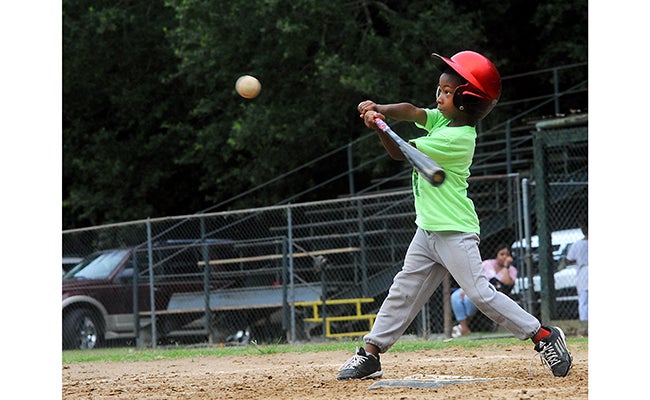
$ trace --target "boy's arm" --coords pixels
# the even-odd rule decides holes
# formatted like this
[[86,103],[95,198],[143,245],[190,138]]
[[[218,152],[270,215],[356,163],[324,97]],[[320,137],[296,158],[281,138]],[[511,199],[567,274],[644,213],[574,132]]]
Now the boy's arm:
[[566,266],[567,265],[572,265],[577,263],[577,258],[576,251],[574,247],[575,246],[571,246],[565,257]]
[[382,114],[387,117],[395,120],[404,121],[415,122],[421,125],[425,125],[427,119],[427,115],[424,109],[417,107],[412,104],[408,103],[382,104],[377,104],[369,100],[360,103],[358,109],[361,114],[361,117],[365,119],[364,114],[368,111],[375,111]]
[[403,121],[416,122],[421,125],[425,125],[427,117],[426,113],[423,108],[419,108],[409,103],[402,103],[382,105],[377,104],[369,100],[366,100],[358,105],[360,116],[363,119],[366,126],[377,131],[383,146],[391,157],[396,160],[405,160],[406,158],[395,142],[384,132],[376,126],[374,119],[377,118],[384,120],[388,117],[396,120]]
[[426,123],[427,115],[424,109],[415,106],[409,103],[396,103],[398,104],[377,105],[377,111],[385,115],[389,118],[401,121],[415,122],[424,126]]

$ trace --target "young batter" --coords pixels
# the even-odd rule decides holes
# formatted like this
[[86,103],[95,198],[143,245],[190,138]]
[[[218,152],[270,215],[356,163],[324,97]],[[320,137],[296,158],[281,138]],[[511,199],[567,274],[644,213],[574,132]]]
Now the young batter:
[[501,80],[498,71],[488,59],[476,52],[462,51],[449,59],[435,54],[433,55],[441,74],[437,91],[437,109],[420,108],[408,103],[378,104],[367,99],[357,106],[366,126],[376,130],[385,149],[394,160],[405,160],[404,155],[396,144],[375,125],[374,118],[413,122],[429,133],[410,142],[437,163],[446,171],[446,181],[438,187],[433,187],[414,171],[413,178],[417,229],[407,251],[402,269],[395,277],[389,292],[378,313],[371,332],[364,337],[365,346],[339,368],[338,380],[377,378],[382,376],[379,353],[384,353],[399,339],[449,272],[477,308],[495,322],[505,327],[521,340],[531,339],[542,360],[552,371],[555,376],[567,376],[573,362],[567,348],[562,330],[556,327],[542,327],[539,321],[506,295],[495,290],[483,273],[479,245],[479,221],[472,201],[467,196],[467,181],[475,147],[476,124],[492,110],[501,93]]

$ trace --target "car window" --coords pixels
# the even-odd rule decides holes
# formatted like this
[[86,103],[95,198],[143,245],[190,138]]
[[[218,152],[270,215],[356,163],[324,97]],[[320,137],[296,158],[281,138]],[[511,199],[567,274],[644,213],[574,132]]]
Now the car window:
[[64,276],[64,279],[107,279],[111,272],[119,265],[129,252],[128,250],[115,250],[109,252],[99,253],[92,256],[85,260],[80,264]]
[[69,256],[63,256],[62,261],[62,269],[64,274],[72,269],[77,265],[83,261],[83,257]]

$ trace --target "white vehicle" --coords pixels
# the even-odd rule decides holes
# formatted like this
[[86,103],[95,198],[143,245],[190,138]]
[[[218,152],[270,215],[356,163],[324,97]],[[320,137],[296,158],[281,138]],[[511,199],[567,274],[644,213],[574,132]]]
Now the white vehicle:
[[[580,228],[556,231],[551,233],[552,251],[555,271],[554,278],[556,297],[556,302],[570,302],[575,303],[575,307],[566,304],[557,307],[560,314],[574,314],[571,312],[565,312],[569,309],[572,310],[577,307],[577,293],[576,289],[577,279],[577,265],[572,265],[566,266],[565,258],[570,247],[574,242],[583,238],[584,236]],[[517,296],[523,294],[529,287],[529,279],[521,272],[510,294]],[[531,251],[533,262],[536,266],[539,258],[538,253],[539,239],[536,235],[531,237]],[[523,239],[512,244],[512,248],[513,254],[525,254],[526,239]],[[539,294],[541,291],[541,279],[538,272],[532,278],[536,301],[539,301]],[[536,272],[537,268],[535,265],[534,269]],[[520,271],[525,271],[521,267]]]
[[[559,271],[554,273],[555,289],[557,294],[561,290],[573,290],[575,295],[567,296],[560,296],[556,297],[556,301],[562,301],[577,300],[576,288],[577,280],[577,265],[570,265]],[[513,294],[519,294],[522,289],[524,290],[529,287],[529,281],[521,276],[516,282],[511,292]],[[533,276],[533,287],[535,292],[539,293],[541,290],[541,280],[539,274]]]
[[[567,254],[568,248],[574,242],[584,237],[584,236],[580,228],[573,228],[575,229],[561,230],[552,232],[551,236],[553,259],[557,262],[561,260],[561,258]],[[534,262],[538,261],[538,255],[539,239],[537,235],[531,237],[531,250]],[[522,254],[525,251],[527,242],[525,238],[512,244],[512,250],[515,255],[521,248]]]

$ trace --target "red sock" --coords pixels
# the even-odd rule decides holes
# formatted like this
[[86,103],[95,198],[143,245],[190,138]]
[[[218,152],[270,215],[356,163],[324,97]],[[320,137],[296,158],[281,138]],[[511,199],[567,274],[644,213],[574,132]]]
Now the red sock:
[[531,338],[533,342],[533,343],[537,344],[540,340],[550,335],[551,332],[547,329],[543,327],[540,327],[540,328],[536,335]]

